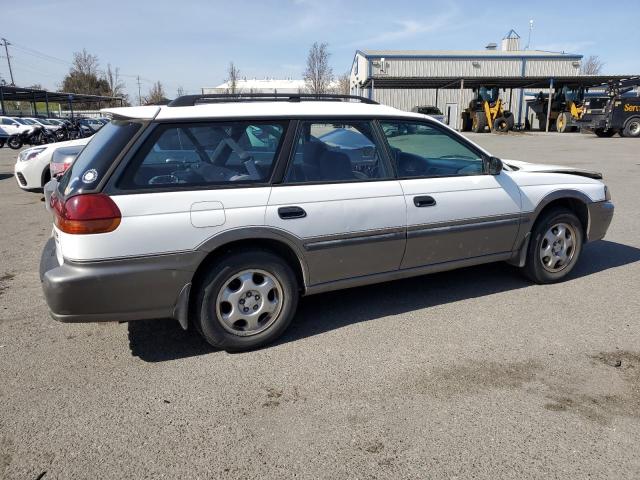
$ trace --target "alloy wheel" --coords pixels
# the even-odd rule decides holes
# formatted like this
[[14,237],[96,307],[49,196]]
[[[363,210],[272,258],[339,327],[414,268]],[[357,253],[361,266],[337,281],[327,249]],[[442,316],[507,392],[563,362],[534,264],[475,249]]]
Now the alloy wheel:
[[545,234],[540,245],[539,256],[541,262],[544,269],[552,273],[556,273],[567,267],[571,262],[575,253],[576,233],[574,227],[567,223],[559,223],[550,227]]
[[275,276],[265,270],[251,269],[242,271],[229,277],[224,283],[218,294],[216,304],[216,313],[222,325],[228,332],[240,336],[248,336],[257,334],[269,328],[278,318],[281,312],[283,304],[283,290],[282,286]]

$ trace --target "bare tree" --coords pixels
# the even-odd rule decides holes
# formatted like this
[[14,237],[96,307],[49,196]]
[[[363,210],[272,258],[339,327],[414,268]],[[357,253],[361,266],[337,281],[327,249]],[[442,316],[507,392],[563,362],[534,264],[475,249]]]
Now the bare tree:
[[587,59],[583,61],[581,69],[581,73],[585,75],[595,75],[600,74],[602,69],[605,64],[597,55],[590,55]]
[[346,72],[338,76],[336,80],[336,84],[334,89],[337,94],[349,95],[351,92],[351,85],[350,72]]
[[71,69],[71,73],[80,73],[89,76],[98,76],[99,62],[98,57],[87,52],[85,48],[80,52],[74,52],[73,56],[73,60]]
[[117,66],[114,70],[109,63],[107,69],[104,73],[104,78],[108,85],[108,95],[114,97],[119,97],[123,99],[125,104],[129,104],[128,96],[125,92],[125,85],[120,76],[120,71]]
[[146,97],[144,97],[143,101],[145,105],[156,105],[166,103],[167,101],[166,95],[163,87],[160,81],[153,84]]
[[240,75],[240,70],[235,66],[234,62],[230,62],[227,73],[227,79],[225,79],[227,86],[226,93],[235,94],[240,93],[238,87],[238,82]]
[[185,95],[185,90],[182,86],[178,86],[177,91],[177,93],[176,91],[178,97]]
[[303,74],[307,89],[310,93],[317,94],[327,93],[330,85],[333,79],[333,71],[329,64],[330,53],[328,51],[328,44],[315,42],[312,46],[308,53],[306,65],[306,69]]

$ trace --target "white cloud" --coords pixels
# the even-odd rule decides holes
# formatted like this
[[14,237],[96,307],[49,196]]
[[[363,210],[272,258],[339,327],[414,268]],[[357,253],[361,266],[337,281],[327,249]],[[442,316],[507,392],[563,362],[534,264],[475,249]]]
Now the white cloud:
[[447,12],[433,16],[426,21],[408,20],[397,20],[392,22],[397,28],[382,32],[372,37],[357,40],[349,46],[369,47],[384,44],[392,43],[396,41],[418,36],[427,33],[432,33],[440,31],[452,26],[454,17],[457,13],[457,9],[453,9]]

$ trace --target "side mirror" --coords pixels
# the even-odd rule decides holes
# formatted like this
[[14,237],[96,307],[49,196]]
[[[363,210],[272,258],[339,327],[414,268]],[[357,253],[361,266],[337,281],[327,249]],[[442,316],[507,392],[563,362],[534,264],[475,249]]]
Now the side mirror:
[[485,173],[491,175],[499,175],[503,168],[503,164],[501,160],[497,157],[491,156],[483,160],[483,165]]

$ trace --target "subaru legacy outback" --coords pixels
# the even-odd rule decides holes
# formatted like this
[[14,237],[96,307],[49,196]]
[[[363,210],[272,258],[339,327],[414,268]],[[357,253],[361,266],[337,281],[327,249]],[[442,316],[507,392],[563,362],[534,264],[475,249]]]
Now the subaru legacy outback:
[[360,97],[291,95],[184,96],[167,105],[106,109],[112,120],[93,137],[61,179],[51,181],[46,188],[47,206],[55,216],[52,237],[45,246],[40,267],[43,290],[53,318],[65,322],[118,321],[174,317],[184,328],[195,327],[212,346],[229,350],[244,350],[262,346],[281,336],[295,315],[298,297],[496,261],[506,261],[520,268],[534,282],[543,284],[561,281],[572,271],[586,242],[603,238],[614,213],[609,193],[599,173],[499,159],[445,125],[422,114],[400,111]]

